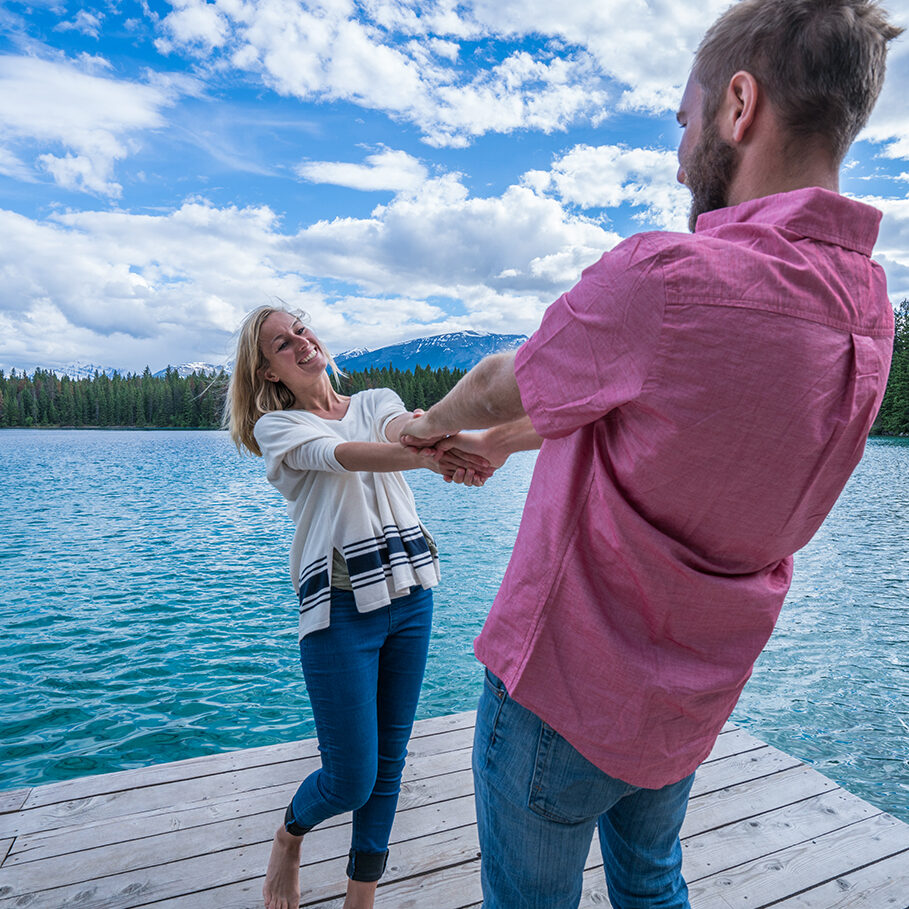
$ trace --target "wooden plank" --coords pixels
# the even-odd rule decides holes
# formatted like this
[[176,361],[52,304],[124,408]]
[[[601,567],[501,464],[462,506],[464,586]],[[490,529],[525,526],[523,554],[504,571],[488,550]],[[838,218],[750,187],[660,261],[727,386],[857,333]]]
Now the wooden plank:
[[[204,756],[107,774],[101,774],[48,784],[29,790],[21,790],[32,797],[18,807],[30,808],[138,788],[207,777],[248,769],[266,767],[283,762],[303,759],[318,755],[317,739],[310,738],[296,741]],[[475,710],[461,713],[426,719],[416,722],[411,740],[411,748],[415,754],[438,750],[434,738],[443,734],[453,732],[469,732],[470,741],[475,720]]]
[[804,765],[799,765],[777,773],[744,782],[711,793],[709,797],[691,800],[682,830],[682,837],[690,836],[756,816],[781,807],[815,797],[823,793],[839,789],[836,783]]
[[[33,804],[17,814],[0,815],[0,837],[13,836],[32,832],[84,826],[141,812],[172,809],[176,806],[199,805],[221,799],[232,799],[242,792],[254,793],[273,786],[291,786],[298,783],[320,763],[317,755],[302,760],[284,761],[271,766],[255,767],[185,780],[180,780],[133,789],[122,790],[61,802],[44,803],[40,795],[33,797]],[[468,754],[472,743],[472,732],[469,727],[419,738],[412,742],[412,754],[408,761],[412,778],[422,765],[419,759],[429,754]]]
[[774,905],[773,909],[907,909],[909,905],[909,850],[847,874],[839,875],[833,880]]
[[[479,907],[482,896],[480,884],[479,859],[471,862],[465,862],[414,878],[393,882],[378,888],[376,898],[376,909],[463,909]],[[309,909],[343,909],[343,899],[338,898],[330,901],[311,903],[304,900],[301,905]],[[185,904],[178,909],[192,909],[192,904]],[[177,909],[177,907],[166,906],[161,909]],[[230,909],[242,909],[238,905]]]
[[28,788],[0,792],[0,814],[20,811],[33,789]]
[[[209,807],[201,806],[176,813],[172,810],[163,810],[155,814],[110,821],[100,825],[49,834],[24,835],[18,839],[6,866],[22,866],[55,885],[123,870],[141,867],[234,847],[239,843],[269,843],[285,808],[297,785],[296,781],[290,786],[248,796],[220,806],[225,809],[215,821]],[[423,757],[420,762],[405,767],[398,809],[402,816],[411,808],[472,795],[472,776],[469,768],[471,751],[467,750]],[[347,814],[326,820],[318,829],[346,824],[351,817]],[[41,884],[37,879],[28,886],[40,888]],[[0,868],[0,882],[6,880]]]
[[[227,874],[236,882],[261,881],[270,851],[270,842],[232,849],[187,860],[171,861],[153,868],[115,874],[74,884],[36,891],[16,889],[14,883],[0,885],[0,909],[12,909],[21,905],[20,896],[29,893],[28,909],[59,909],[63,906],[77,905],[82,909],[128,909],[152,903],[159,908],[164,900],[193,898],[186,905],[200,905],[200,894],[215,887],[222,889]],[[440,820],[437,812],[427,811],[421,827],[421,835],[408,841],[408,849],[398,848],[386,874],[390,881],[424,874],[434,869],[477,858],[478,852],[474,825],[428,832],[425,824]],[[307,838],[309,845],[304,877],[307,902],[328,900],[342,896],[346,885],[345,869],[349,844],[349,829],[342,827],[313,831]],[[322,851],[317,843],[326,844],[331,856],[319,862],[312,859]],[[472,809],[469,797],[460,813],[469,815]]]
[[689,887],[691,904],[699,909],[759,909],[858,870],[870,864],[909,850],[909,827],[885,813],[809,841],[782,850],[767,858],[749,862],[695,882]]
[[[250,909],[261,904],[261,887],[271,839],[282,809],[304,774],[319,764],[313,739],[97,777],[25,791],[20,806],[0,815],[0,823],[25,833],[0,839],[0,909],[55,909],[74,904],[83,909],[195,909],[204,904],[226,909]],[[783,909],[909,909],[909,827],[837,787],[835,783],[729,723],[697,774],[682,837],[692,904],[700,909],[755,909],[772,904]],[[470,766],[473,712],[421,721],[416,725],[393,833],[391,862],[377,896],[377,909],[478,909],[481,900]],[[330,820],[308,835],[304,849],[304,905],[313,909],[342,909],[350,815]],[[598,845],[592,838],[581,907],[608,907]],[[60,799],[65,791],[82,795]],[[47,797],[40,790],[56,787]]]
[[702,878],[717,874],[745,863],[765,858],[786,849],[845,828],[852,824],[882,814],[879,810],[841,790],[835,790],[812,799],[802,801],[741,821],[688,837],[683,842],[683,873],[689,885]]
[[[740,821],[693,835],[682,830],[683,874],[688,884],[741,864],[764,858],[792,845],[841,829],[850,824],[881,813],[872,806],[838,789],[814,798],[766,812],[756,818]],[[602,859],[598,838],[594,836],[584,870],[602,869]],[[602,883],[602,897],[606,897],[605,880],[588,884],[591,899]]]
[[[137,812],[131,815],[117,813],[114,818],[102,818],[86,824],[63,826],[54,824],[53,829],[29,831],[20,835],[13,850],[18,860],[31,861],[83,848],[130,841],[171,831],[229,821],[238,817],[276,812],[284,809],[305,773],[283,784],[245,793],[229,792],[221,796],[174,805],[166,801],[162,806]],[[470,748],[433,755],[425,755],[406,764],[403,773],[401,804],[413,803],[417,792],[425,792],[426,787],[418,787],[420,779],[458,772],[470,767]],[[26,826],[30,828],[39,825],[33,817]],[[317,764],[312,762],[309,769],[314,769]],[[44,813],[51,809],[36,809]]]
[[[39,861],[22,862],[0,868],[0,887],[12,892],[29,893],[85,882],[126,872],[146,872],[145,876],[153,876],[155,867],[193,858],[199,859],[193,867],[193,878],[221,884],[235,880],[235,869],[224,856],[237,849],[258,849],[265,863],[273,834],[281,819],[280,811],[194,829],[170,832],[159,836],[61,855]],[[403,786],[392,838],[393,842],[410,840],[429,833],[474,822],[471,771],[441,775],[433,781],[418,781],[414,791]],[[350,814],[328,820],[307,836],[306,861],[321,861],[331,857],[346,858],[350,839]],[[431,789],[431,800],[425,797]],[[264,872],[265,864],[257,871]]]
[[766,743],[761,741],[743,730],[733,729],[720,735],[717,739],[712,750],[701,766],[736,754],[740,754],[766,747]]
[[729,757],[702,766],[696,775],[691,792],[691,799],[702,798],[732,785],[770,775],[800,765],[798,760],[769,746]]

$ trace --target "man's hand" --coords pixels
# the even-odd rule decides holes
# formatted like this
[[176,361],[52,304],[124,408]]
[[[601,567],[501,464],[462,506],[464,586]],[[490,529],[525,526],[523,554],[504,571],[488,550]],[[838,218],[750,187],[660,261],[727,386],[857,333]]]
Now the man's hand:
[[438,426],[433,416],[432,411],[426,412],[415,410],[411,420],[401,425],[399,439],[404,446],[420,448],[431,446],[450,435],[450,431]]
[[434,469],[443,475],[446,481],[471,486],[481,486],[492,476],[495,466],[485,457],[480,454],[475,445],[468,441],[464,445],[460,445],[461,440],[478,434],[462,434],[446,437],[433,446],[420,447],[408,445],[408,450],[418,455],[430,469]]
[[464,432],[441,439],[433,447],[441,464],[453,461],[464,462],[465,466],[479,466],[488,468],[491,472],[501,467],[511,452],[497,443],[496,435],[488,430],[480,432]]

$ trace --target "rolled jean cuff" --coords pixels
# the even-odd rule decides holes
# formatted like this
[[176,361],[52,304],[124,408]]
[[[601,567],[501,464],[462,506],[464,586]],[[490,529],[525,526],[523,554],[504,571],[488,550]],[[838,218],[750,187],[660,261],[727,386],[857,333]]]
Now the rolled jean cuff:
[[350,850],[347,871],[348,878],[355,881],[364,882],[374,882],[380,879],[386,868],[388,856],[388,851],[381,853],[367,853]]
[[285,814],[284,821],[285,830],[289,833],[295,836],[302,836],[309,832],[312,828],[311,826],[306,827],[296,823],[293,813],[293,808],[292,803],[287,806]]

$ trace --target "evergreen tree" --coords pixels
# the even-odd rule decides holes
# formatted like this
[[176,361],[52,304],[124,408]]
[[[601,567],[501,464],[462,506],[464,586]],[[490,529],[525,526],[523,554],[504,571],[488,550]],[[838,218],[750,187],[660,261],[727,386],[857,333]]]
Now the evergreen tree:
[[874,429],[875,432],[893,435],[909,435],[909,299],[905,299],[896,307],[895,316],[896,329],[894,339],[893,356],[887,388]]

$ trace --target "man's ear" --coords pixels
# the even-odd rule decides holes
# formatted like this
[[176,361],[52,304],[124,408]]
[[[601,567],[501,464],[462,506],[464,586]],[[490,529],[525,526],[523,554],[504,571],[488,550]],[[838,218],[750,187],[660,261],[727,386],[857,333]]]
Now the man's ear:
[[751,73],[742,70],[735,73],[728,84],[724,108],[722,114],[725,118],[730,140],[738,144],[743,142],[755,121],[760,93],[760,88],[756,79]]

